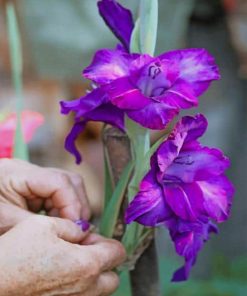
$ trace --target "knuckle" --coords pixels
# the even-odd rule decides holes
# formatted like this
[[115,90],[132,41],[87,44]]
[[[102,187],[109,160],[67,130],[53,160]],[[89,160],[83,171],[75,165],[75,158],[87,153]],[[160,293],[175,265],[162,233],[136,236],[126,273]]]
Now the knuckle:
[[126,251],[124,247],[119,241],[115,240],[111,240],[112,245],[114,245],[114,247],[115,247],[119,257],[120,258],[124,261],[125,260],[127,255],[126,256]]
[[65,173],[59,173],[61,172],[57,173],[57,180],[61,187],[66,187],[71,186],[71,182],[67,174]]
[[81,175],[76,173],[71,173],[71,178],[73,182],[76,186],[80,186],[82,185],[83,187],[84,183],[83,179]]
[[98,260],[95,256],[94,254],[90,254],[88,258],[89,259],[86,265],[88,266],[86,274],[84,269],[85,276],[88,280],[97,278],[99,276],[100,272],[100,267]]

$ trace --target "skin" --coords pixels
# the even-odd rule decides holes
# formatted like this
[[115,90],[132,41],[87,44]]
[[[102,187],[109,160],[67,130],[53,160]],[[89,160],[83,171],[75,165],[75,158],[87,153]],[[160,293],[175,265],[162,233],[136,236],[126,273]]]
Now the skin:
[[111,270],[123,262],[125,258],[125,252],[121,244],[114,240],[106,239],[98,235],[83,233],[78,226],[68,220],[34,215],[26,219],[0,237],[0,244],[1,248],[0,257],[0,290],[2,296],[59,296],[63,295],[84,296],[98,296],[109,295],[118,287],[118,276]]
[[[82,177],[80,175],[52,168],[44,168],[16,159],[0,159],[0,234],[7,230],[25,218],[33,212],[37,212],[44,208],[49,216],[55,216],[72,220],[84,219],[88,220],[91,214],[86,194]],[[26,213],[19,210],[21,209],[26,210]]]
[[[87,220],[90,216],[90,212],[82,178],[77,175],[51,168],[42,168],[23,161],[11,159],[0,159],[0,235],[0,283],[1,296],[58,296],[63,295],[100,296],[109,295],[118,287],[118,277],[112,270],[123,262],[125,258],[125,252],[122,245],[117,241],[104,238],[98,235],[83,231],[72,221],[83,218]],[[62,218],[43,216],[34,213],[44,208],[50,216],[58,216]]]

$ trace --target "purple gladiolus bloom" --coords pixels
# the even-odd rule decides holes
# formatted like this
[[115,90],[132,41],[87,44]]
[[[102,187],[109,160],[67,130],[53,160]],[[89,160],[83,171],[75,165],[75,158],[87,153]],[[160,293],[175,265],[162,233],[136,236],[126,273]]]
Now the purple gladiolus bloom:
[[198,98],[208,87],[212,80],[216,80],[220,78],[218,68],[215,63],[213,57],[204,49],[188,49],[171,51],[154,58],[146,54],[129,54],[118,48],[114,50],[103,49],[96,52],[92,62],[83,72],[84,77],[88,78],[98,85],[104,92],[110,102],[117,107],[125,112],[130,118],[146,128],[155,129],[163,129],[172,118],[178,114],[179,110],[193,107],[198,105]]
[[152,57],[146,54],[131,54],[125,49],[129,47],[130,38],[133,27],[133,19],[130,11],[119,4],[114,0],[102,0],[97,3],[100,13],[109,27],[122,42],[125,48],[119,46],[115,49],[103,49],[96,52],[92,62],[83,72],[83,76],[95,83],[95,89],[85,96],[77,100],[61,102],[61,112],[66,115],[71,111],[75,113],[75,123],[65,141],[65,148],[75,156],[77,164],[81,162],[81,157],[75,145],[75,140],[84,129],[88,121],[103,121],[124,130],[124,114],[144,127],[152,129],[163,129],[178,114],[180,110],[197,106],[199,97],[208,87],[213,80],[219,79],[219,72],[212,56],[204,49],[191,49],[177,50],[164,53],[157,57]]
[[201,146],[198,140],[199,137],[203,135],[207,127],[207,121],[205,117],[199,114],[194,117],[187,116],[182,118],[177,124],[175,128],[168,138],[162,143],[151,159],[151,168],[142,181],[140,185],[140,189],[138,193],[130,204],[126,212],[126,222],[131,224],[132,220],[144,225],[153,227],[160,225],[164,225],[168,228],[178,254],[184,257],[185,261],[185,265],[174,274],[173,281],[179,281],[184,280],[188,278],[189,272],[196,260],[197,254],[208,239],[211,232],[217,232],[216,226],[210,221],[211,219],[219,223],[224,221],[228,218],[232,200],[233,191],[233,187],[230,182],[224,174],[224,172],[229,166],[229,160],[224,156],[220,150]]
[[129,54],[118,48],[113,50],[104,49],[97,52],[96,53],[91,64],[83,71],[83,75],[95,83],[97,87],[85,96],[79,99],[72,101],[65,101],[61,102],[61,112],[67,115],[70,111],[75,112],[75,124],[66,140],[65,146],[68,151],[75,155],[77,163],[80,163],[81,157],[74,144],[76,138],[83,130],[87,122],[91,120],[96,121],[102,121],[113,125],[124,130],[124,114],[144,127],[152,129],[162,129],[178,114],[179,110],[192,107],[197,105],[198,101],[197,97],[203,93],[207,88],[212,80],[219,79],[218,69],[214,62],[212,57],[203,49],[190,49],[178,50],[165,53],[156,58],[147,55],[133,54]]

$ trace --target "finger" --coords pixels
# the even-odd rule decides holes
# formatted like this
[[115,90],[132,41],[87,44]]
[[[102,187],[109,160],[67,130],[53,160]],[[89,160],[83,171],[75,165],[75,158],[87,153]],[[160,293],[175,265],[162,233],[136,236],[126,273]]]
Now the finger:
[[51,199],[46,199],[44,205],[45,209],[48,211],[50,211],[53,207],[53,203]]
[[78,197],[77,193],[71,180],[66,174],[59,172],[55,172],[54,170],[37,167],[35,168],[27,181],[29,190],[31,196],[38,196],[41,198],[51,198],[53,205],[53,207],[59,210],[59,216],[63,218],[67,218],[72,220],[76,220],[81,218],[81,213],[82,207]]
[[105,240],[98,242],[93,245],[90,246],[91,251],[93,255],[96,259],[97,257],[100,266],[99,267],[101,271],[107,271],[115,268],[125,261],[126,257],[126,253],[124,248],[122,244],[119,242],[115,240],[109,239],[105,239]]
[[53,217],[59,217],[59,213],[58,209],[54,208],[51,209],[51,210],[47,212],[48,216]]
[[98,234],[94,233],[90,233],[81,243],[83,245],[94,245],[100,242],[107,241],[108,239]]
[[94,291],[96,293],[91,295],[103,296],[110,295],[116,290],[119,285],[119,279],[116,273],[109,271],[110,272],[105,272],[100,275],[97,282],[95,288],[94,286]]
[[60,239],[62,239],[68,242],[75,243],[80,243],[88,234],[87,230],[86,232],[85,232],[81,230],[81,227],[80,227],[73,222],[69,220],[65,219],[57,218],[49,218],[52,224],[52,229]]
[[81,175],[75,173],[67,172],[67,171],[55,168],[51,168],[53,171],[65,174],[69,177],[72,183],[77,194],[79,200],[82,206],[82,218],[87,220],[90,218],[91,214],[91,212],[87,195],[83,179]]
[[44,201],[44,199],[39,198],[35,198],[37,199],[27,200],[28,208],[30,210],[33,212],[37,212],[36,213],[40,211],[43,207]]
[[33,214],[16,206],[8,204],[2,203],[0,203],[0,234],[2,234],[4,233],[13,227],[17,224],[33,215]]
[[77,195],[81,203],[82,207],[82,218],[88,220],[91,216],[91,212],[87,195],[83,179],[80,175],[76,174],[72,174],[71,177],[72,182],[77,193]]

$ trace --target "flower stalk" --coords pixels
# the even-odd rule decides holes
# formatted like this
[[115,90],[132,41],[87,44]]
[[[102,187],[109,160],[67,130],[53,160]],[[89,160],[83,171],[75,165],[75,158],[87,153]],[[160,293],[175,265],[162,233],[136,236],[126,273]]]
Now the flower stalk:
[[6,7],[7,21],[8,34],[9,40],[10,54],[12,74],[12,78],[16,96],[16,105],[17,123],[16,127],[15,136],[13,156],[20,159],[28,160],[28,151],[27,146],[24,140],[21,121],[21,116],[23,108],[23,91],[22,72],[23,68],[22,57],[21,43],[19,30],[15,10],[13,4],[8,2]]

